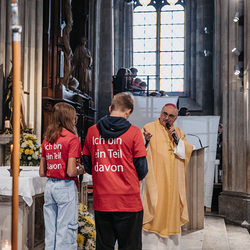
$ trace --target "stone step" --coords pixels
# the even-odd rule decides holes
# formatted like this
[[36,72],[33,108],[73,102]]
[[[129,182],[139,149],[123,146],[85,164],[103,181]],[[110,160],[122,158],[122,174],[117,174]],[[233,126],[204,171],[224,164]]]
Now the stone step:
[[181,250],[202,250],[203,240],[204,229],[200,230],[184,230],[182,231],[181,242]]
[[230,248],[230,250],[249,250],[250,248],[250,236],[247,229],[231,224],[226,224],[227,232],[227,237],[229,242]]
[[210,249],[217,250],[230,250],[229,242],[227,236],[227,229],[223,218],[214,216],[205,216],[204,230],[203,235],[203,245],[202,250],[212,250]]
[[226,223],[223,218],[217,215],[210,215],[206,214],[204,224],[204,229],[200,230],[183,230],[181,240],[181,250],[242,250],[250,250],[250,236],[247,228],[242,227],[237,225]]

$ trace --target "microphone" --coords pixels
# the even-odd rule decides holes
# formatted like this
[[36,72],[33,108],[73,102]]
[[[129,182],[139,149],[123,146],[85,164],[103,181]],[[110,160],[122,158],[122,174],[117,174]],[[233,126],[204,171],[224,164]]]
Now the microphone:
[[[178,141],[176,135],[174,134],[172,134],[172,136],[176,145],[178,145]],[[171,126],[169,123],[166,123],[166,126],[168,130],[172,127]]]

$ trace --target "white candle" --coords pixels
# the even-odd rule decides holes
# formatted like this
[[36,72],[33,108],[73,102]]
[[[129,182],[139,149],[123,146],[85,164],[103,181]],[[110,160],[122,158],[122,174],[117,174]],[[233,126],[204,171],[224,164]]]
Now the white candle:
[[1,249],[4,250],[11,250],[11,246],[9,245],[7,240],[6,240],[3,248]]
[[34,124],[31,120],[29,123],[29,128],[32,129],[34,128]]
[[5,128],[10,128],[10,120],[5,120]]

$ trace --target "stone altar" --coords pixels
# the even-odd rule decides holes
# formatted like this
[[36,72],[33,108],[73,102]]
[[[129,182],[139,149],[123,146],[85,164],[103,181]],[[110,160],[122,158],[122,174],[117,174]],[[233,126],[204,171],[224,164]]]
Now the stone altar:
[[[43,204],[43,193],[46,183],[46,178],[39,177],[38,170],[39,167],[20,167],[22,170],[19,179],[19,202],[18,225],[18,249],[23,250],[35,250],[44,249],[44,235]],[[0,236],[1,246],[7,240],[11,243],[11,227],[12,205],[12,179],[8,170],[9,167],[0,167]]]

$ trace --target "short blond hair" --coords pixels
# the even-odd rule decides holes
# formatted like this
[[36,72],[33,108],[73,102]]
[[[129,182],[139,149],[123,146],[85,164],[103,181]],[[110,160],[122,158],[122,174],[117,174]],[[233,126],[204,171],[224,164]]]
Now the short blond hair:
[[123,112],[127,110],[125,109],[130,109],[130,115],[133,111],[134,107],[134,102],[131,93],[125,92],[121,92],[123,93],[119,93],[114,96],[111,103],[111,111],[115,110],[118,111],[118,110]]

